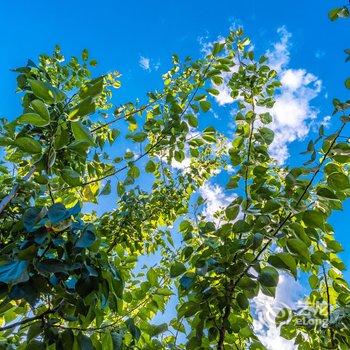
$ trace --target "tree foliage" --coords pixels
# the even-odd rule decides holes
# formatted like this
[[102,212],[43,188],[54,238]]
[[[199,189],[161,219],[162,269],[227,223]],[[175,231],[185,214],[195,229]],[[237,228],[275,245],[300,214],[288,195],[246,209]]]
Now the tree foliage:
[[[198,61],[187,58],[182,62],[174,54],[172,68],[163,75],[164,89],[149,93],[145,104],[128,102],[116,108],[111,105],[112,92],[120,87],[120,75],[116,71],[94,79],[89,70],[96,65],[85,49],[80,58],[65,59],[57,46],[52,56],[41,55],[37,64],[31,61],[24,67],[16,69],[18,90],[21,95],[23,113],[13,121],[2,119],[0,141],[5,154],[0,170],[1,195],[0,212],[0,312],[2,323],[0,338],[0,349],[111,349],[264,349],[254,331],[250,300],[260,293],[274,297],[281,273],[288,273],[297,279],[303,272],[309,276],[311,292],[306,301],[312,306],[325,301],[327,307],[318,314],[326,326],[299,325],[300,314],[291,310],[292,316],[287,319],[282,311],[276,320],[284,338],[293,339],[298,349],[350,348],[349,320],[350,307],[349,286],[341,274],[345,267],[337,254],[343,249],[334,237],[334,230],[327,220],[333,211],[342,209],[342,204],[350,195],[350,146],[341,136],[349,120],[350,101],[334,100],[334,124],[339,123],[338,130],[328,136],[320,126],[318,139],[310,141],[305,152],[311,158],[299,167],[280,166],[270,155],[269,146],[274,138],[269,110],[273,107],[275,91],[280,87],[276,72],[269,68],[266,56],[256,58],[247,38],[240,29],[231,32],[225,40],[215,43],[210,53]],[[238,111],[232,116],[235,127],[233,135],[225,136],[210,126],[203,128],[202,120],[212,108],[213,99],[222,83],[226,85]],[[205,200],[199,195],[198,188],[228,166],[234,169],[227,181],[227,190],[235,194],[231,204],[216,213],[213,219],[204,214]],[[99,203],[100,196],[110,196],[114,209],[99,216],[93,211],[86,210],[88,203]],[[155,324],[154,317],[165,310],[171,298],[177,299],[176,314],[169,322]],[[151,267],[142,267],[140,262],[146,254],[159,261]],[[331,19],[345,16],[345,9],[330,12]],[[131,142],[140,151],[135,153],[127,147]],[[177,171],[173,163],[188,164]],[[231,75],[228,82],[221,77],[228,71]]]

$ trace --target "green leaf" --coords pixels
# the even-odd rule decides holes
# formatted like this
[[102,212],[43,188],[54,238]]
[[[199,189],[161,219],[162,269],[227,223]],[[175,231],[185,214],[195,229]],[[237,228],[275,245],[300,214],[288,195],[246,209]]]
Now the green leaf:
[[82,232],[82,233],[78,240],[76,241],[75,246],[77,248],[87,248],[91,246],[95,241],[96,240],[96,236],[94,232],[91,229],[87,228]]
[[155,337],[167,331],[168,330],[168,326],[167,323],[161,323],[163,324],[155,325],[150,324],[149,326],[148,333],[151,337]]
[[155,293],[156,294],[164,296],[172,296],[173,294],[173,293],[170,289],[166,287],[167,288],[158,288]]
[[100,193],[100,195],[109,195],[111,192],[111,183],[109,179],[106,184]]
[[274,132],[270,129],[266,127],[263,127],[259,129],[259,132],[264,140],[268,145],[272,143],[274,138]]
[[154,173],[156,169],[156,167],[155,163],[151,160],[149,160],[146,165],[145,169],[147,173]]
[[319,284],[319,280],[317,276],[315,275],[311,275],[309,278],[309,282],[310,286],[312,289],[316,289],[317,288]]
[[59,150],[67,146],[69,142],[70,136],[67,130],[60,125],[59,125],[56,130],[56,132],[54,136],[54,146],[56,150]]
[[184,303],[179,307],[178,312],[178,317],[180,317],[185,316],[186,318],[194,315],[201,309],[201,305],[198,303],[191,301],[189,301]]
[[112,337],[110,333],[111,332],[105,332],[102,337],[102,342],[101,340],[103,350],[114,350],[113,341]]
[[24,212],[22,220],[23,220],[23,224],[25,228],[28,232],[32,232],[36,230],[38,228],[37,225],[43,217],[45,214],[45,210],[42,209],[44,208],[38,207],[33,207],[29,208]]
[[320,212],[313,210],[308,210],[303,213],[303,220],[306,225],[306,226],[316,228],[324,228],[324,215]]
[[41,332],[43,328],[43,324],[42,321],[39,321],[32,323],[29,328],[27,334],[27,341],[29,341],[34,338],[38,336]]
[[126,320],[125,323],[131,334],[134,339],[139,340],[141,336],[141,334],[140,330],[135,324],[133,319],[130,318]]
[[47,348],[45,344],[40,341],[33,339],[28,343],[28,344],[25,349],[28,350],[46,350]]
[[350,186],[349,178],[344,174],[342,173],[331,173],[327,178],[327,182],[331,187],[337,191],[342,190],[348,189]]
[[125,187],[123,183],[124,182],[118,181],[117,186],[117,193],[120,197],[121,196],[123,195],[125,191]]
[[262,269],[259,275],[258,280],[263,286],[268,287],[275,287],[278,285],[279,277],[278,271],[274,268],[270,266],[267,266]]
[[94,113],[96,108],[95,104],[92,97],[90,96],[81,101],[76,107],[75,105],[74,109],[69,113],[68,119],[71,120],[77,121],[79,117],[83,117],[90,114]]
[[88,336],[83,334],[80,331],[77,336],[78,343],[80,348],[80,350],[94,350],[94,348],[93,344],[91,340]]
[[134,179],[138,178],[140,175],[140,171],[138,167],[134,165],[133,165],[129,168],[128,172],[128,176],[132,177]]
[[318,196],[334,200],[339,200],[339,199],[330,189],[321,187],[323,188],[318,188],[317,193]]
[[195,279],[191,277],[185,275],[181,277],[179,281],[180,282],[180,286],[185,290],[189,290],[187,289],[191,288],[195,281]]
[[348,78],[345,82],[345,84],[346,88],[350,89],[350,78]]
[[255,250],[259,248],[261,245],[263,241],[264,237],[261,233],[255,233],[253,237],[253,239],[251,249]]
[[31,101],[30,106],[31,104],[32,109],[44,119],[48,121],[49,123],[50,119],[50,115],[45,103],[38,99],[34,99],[36,100]]
[[216,42],[213,47],[212,53],[214,54],[212,55],[217,55],[219,53],[224,49],[225,45],[224,43]]
[[243,276],[238,283],[238,286],[244,289],[255,289],[258,285],[256,281],[246,276]]
[[89,56],[89,53],[87,49],[83,49],[82,54],[81,53],[82,59],[83,61],[87,61]]
[[52,224],[57,224],[62,221],[68,218],[69,216],[68,212],[65,207],[62,203],[54,203],[49,209],[47,213],[48,217]]
[[51,122],[47,119],[45,119],[40,115],[36,113],[26,113],[22,115],[16,120],[21,124],[30,124],[38,127],[42,127],[46,126]]
[[79,94],[82,99],[84,99],[88,97],[92,97],[93,98],[101,94],[103,90],[104,80],[103,82],[103,77],[99,77],[90,82],[82,87]]
[[80,177],[78,173],[72,169],[68,168],[64,168],[61,173],[61,176],[64,181],[69,185],[74,187],[75,186],[79,186],[81,182],[80,179]]
[[245,295],[244,293],[239,293],[236,298],[238,304],[240,308],[244,310],[248,308],[249,306],[249,301]]
[[153,285],[157,285],[158,277],[157,273],[156,272],[153,268],[150,268],[147,272],[146,276],[147,276],[148,281]]
[[2,262],[0,265],[0,282],[1,282],[8,284],[15,284],[28,281],[29,277],[27,270],[28,265],[28,261],[22,261],[14,260],[16,261],[12,261]]
[[200,101],[199,104],[200,104],[200,108],[201,108],[203,112],[205,112],[209,111],[211,107],[211,103],[208,101]]
[[113,342],[113,350],[122,350],[123,344],[123,333],[121,332],[111,332],[111,334]]
[[18,137],[15,141],[15,145],[23,151],[28,153],[31,154],[36,154],[41,153],[42,150],[40,142],[36,140],[31,137],[27,136],[22,136],[24,137]]
[[296,279],[297,273],[297,266],[295,260],[291,254],[284,252],[280,253],[278,253],[274,255],[269,256],[268,261],[270,264],[279,269],[284,269],[292,273],[292,274]]
[[292,252],[298,255],[307,259],[309,259],[309,253],[308,246],[301,240],[296,238],[292,238],[287,240],[287,246],[291,252]]
[[240,209],[239,205],[231,205],[226,208],[225,212],[227,219],[232,220],[236,219],[239,213]]
[[86,142],[90,145],[94,145],[94,140],[89,130],[80,122],[72,122],[71,125],[72,130],[75,140],[80,141]]
[[53,91],[52,86],[47,83],[42,82],[37,80],[29,79],[29,83],[31,87],[32,93],[33,91],[34,95],[50,104],[52,104],[55,100],[55,95]]
[[191,114],[187,116],[188,118],[189,125],[192,127],[197,127],[198,125],[198,120],[196,116],[192,114]]
[[61,261],[57,259],[44,259],[44,260],[37,261],[35,265],[39,272],[43,274],[48,274],[52,273],[65,272],[65,273],[69,270],[69,266]]
[[185,272],[186,270],[186,269],[185,265],[179,262],[176,262],[171,266],[170,271],[170,276],[172,277],[176,277]]
[[270,113],[266,112],[267,113],[264,113],[260,115],[260,120],[261,118],[262,123],[267,124],[271,123],[272,121],[272,117]]

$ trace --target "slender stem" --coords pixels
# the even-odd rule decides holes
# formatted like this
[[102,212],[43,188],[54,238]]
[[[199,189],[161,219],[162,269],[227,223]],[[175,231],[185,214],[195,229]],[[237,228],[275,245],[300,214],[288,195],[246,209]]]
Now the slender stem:
[[111,121],[110,121],[98,126],[91,130],[91,133],[93,133],[99,130],[116,122],[120,120],[125,119],[138,113],[142,112],[157,102],[162,98],[164,97],[164,94],[163,94],[155,100],[138,108],[127,113],[126,114],[114,119]]
[[230,279],[229,284],[229,285],[227,289],[226,300],[226,305],[224,309],[224,312],[222,316],[222,322],[221,326],[219,330],[219,339],[217,345],[217,350],[223,350],[224,348],[224,342],[226,334],[227,327],[228,321],[231,311],[231,302],[234,290],[234,281]]
[[[322,264],[322,271],[325,283],[327,300],[327,313],[328,323],[330,323],[331,317],[331,306],[329,288],[327,275],[324,264]],[[334,341],[334,333],[332,327],[329,327],[331,342],[333,348],[335,346]]]

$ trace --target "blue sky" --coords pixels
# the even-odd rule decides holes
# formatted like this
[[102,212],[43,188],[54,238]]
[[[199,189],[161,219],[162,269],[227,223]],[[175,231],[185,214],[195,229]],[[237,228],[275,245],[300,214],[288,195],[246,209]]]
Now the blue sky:
[[[183,57],[189,55],[199,58],[204,43],[212,42],[219,36],[227,33],[230,26],[243,25],[247,34],[251,37],[256,51],[260,54],[267,52],[278,68],[280,76],[288,88],[281,92],[279,103],[284,109],[283,119],[290,119],[290,124],[283,122],[276,129],[281,138],[276,150],[286,163],[293,163],[293,156],[305,147],[305,143],[320,122],[328,121],[330,131],[336,127],[338,121],[323,119],[331,114],[332,108],[331,101],[334,96],[344,100],[349,95],[344,86],[345,77],[350,76],[350,64],[346,65],[343,51],[349,43],[350,31],[349,22],[339,21],[332,23],[327,18],[328,9],[338,5],[343,5],[344,1],[320,1],[314,0],[292,1],[223,0],[215,2],[206,0],[152,1],[56,1],[16,1],[1,1],[0,12],[1,53],[0,58],[0,95],[2,99],[0,114],[11,119],[19,115],[21,109],[18,97],[15,93],[15,75],[9,69],[25,64],[28,58],[34,59],[42,52],[51,52],[55,44],[59,44],[67,57],[79,54],[83,48],[88,48],[92,57],[99,62],[96,74],[117,69],[122,73],[122,88],[117,91],[113,101],[117,104],[143,96],[147,91],[161,87],[160,75],[169,67],[172,53],[176,53]],[[336,230],[336,237],[344,244],[345,252],[341,255],[350,266],[350,236],[347,231],[350,221],[350,203],[346,202],[344,212],[338,212],[330,219]],[[208,212],[217,205],[225,203],[229,200],[221,188],[210,185],[202,192],[212,199]],[[218,119],[212,117],[211,122],[220,129],[227,124],[232,108],[228,102],[217,109]],[[295,141],[287,140],[289,135],[294,135]],[[276,110],[276,116],[281,118],[281,112]],[[345,274],[350,280],[350,272]],[[295,114],[299,119],[294,122]]]

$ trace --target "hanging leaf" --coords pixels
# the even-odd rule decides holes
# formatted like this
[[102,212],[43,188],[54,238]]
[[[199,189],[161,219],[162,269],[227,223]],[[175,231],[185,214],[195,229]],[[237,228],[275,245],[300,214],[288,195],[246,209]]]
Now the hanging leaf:
[[90,82],[82,87],[79,94],[82,99],[89,97],[93,98],[101,94],[103,90],[104,80],[103,82],[103,77],[99,77]]
[[268,261],[270,264],[279,269],[284,269],[291,273],[296,279],[297,275],[297,268],[295,260],[291,254],[284,252],[280,253],[277,253],[273,255],[269,256]]
[[69,114],[69,120],[76,121],[80,118],[78,117],[84,117],[95,112],[96,106],[91,96],[89,96],[79,103]]
[[48,217],[52,224],[57,224],[62,221],[67,219],[69,217],[69,213],[66,209],[64,205],[61,203],[55,203],[49,208],[47,213]]
[[36,113],[26,113],[22,115],[16,120],[21,124],[30,124],[35,126],[42,127],[47,126],[50,122],[49,120],[44,118],[40,115]]
[[19,283],[28,281],[29,277],[27,269],[28,265],[28,261],[7,261],[9,262],[4,262],[0,264],[0,282],[2,282],[8,284],[17,284]]
[[211,107],[211,103],[208,101],[200,101],[199,103],[201,108],[203,112],[205,112],[209,111]]
[[241,309],[244,310],[248,308],[249,306],[249,301],[245,295],[243,294],[245,293],[239,293],[236,298],[238,304]]
[[138,341],[140,339],[141,335],[140,329],[136,326],[133,319],[130,318],[126,320],[125,323],[131,334],[134,339]]
[[268,287],[276,287],[278,284],[279,279],[279,275],[276,269],[270,266],[266,266],[268,267],[264,267],[259,274],[258,280],[263,286]]
[[91,135],[89,130],[80,122],[72,122],[71,125],[72,130],[74,137],[77,141],[87,142],[90,145],[94,145],[94,141],[92,135]]
[[111,183],[109,179],[100,193],[100,195],[109,195],[111,192]]
[[96,240],[96,236],[94,232],[91,229],[87,228],[82,232],[82,233],[78,240],[76,241],[75,246],[77,248],[87,248],[91,246],[95,241]]
[[50,121],[50,115],[45,103],[38,99],[34,99],[36,100],[31,101],[30,105],[35,112],[36,113],[40,115],[44,120]]
[[78,173],[72,169],[68,168],[66,168],[62,170],[61,175],[62,179],[69,185],[74,187],[75,186],[79,186],[81,182],[80,179],[80,177]]
[[348,78],[345,82],[345,86],[349,89],[350,89],[350,78]]
[[34,94],[35,95],[39,98],[50,104],[54,103],[55,99],[55,96],[53,92],[52,86],[51,86],[47,83],[38,80],[28,79],[29,83]]
[[337,191],[340,190],[344,190],[349,188],[350,186],[349,178],[344,174],[342,173],[333,173],[329,175],[327,179],[328,184],[335,190]]
[[177,262],[173,264],[170,269],[170,276],[172,277],[176,277],[185,272],[186,270],[186,269],[185,265],[179,262]]
[[23,136],[25,137],[20,137],[15,140],[15,145],[23,151],[28,153],[31,154],[36,154],[41,153],[42,150],[40,142],[28,136]]
[[156,169],[156,167],[155,163],[151,160],[149,160],[146,165],[145,169],[147,173],[154,173]]
[[303,220],[305,224],[309,227],[318,228],[324,228],[324,217],[322,213],[314,210],[308,210],[303,213]]
[[290,250],[292,252],[304,258],[309,259],[309,251],[307,245],[301,240],[296,238],[292,238],[287,240],[287,246]]
[[231,220],[235,220],[237,217],[239,213],[240,209],[239,205],[231,205],[226,208],[225,212],[227,219]]
[[32,207],[30,208],[29,208],[24,212],[22,220],[23,220],[23,224],[27,232],[32,232],[36,230],[38,228],[37,225],[39,223],[46,213],[45,209],[41,207]]

